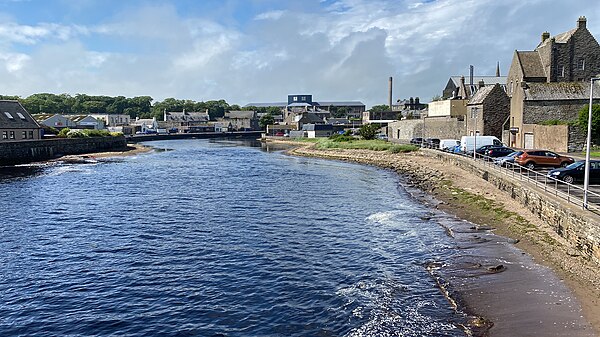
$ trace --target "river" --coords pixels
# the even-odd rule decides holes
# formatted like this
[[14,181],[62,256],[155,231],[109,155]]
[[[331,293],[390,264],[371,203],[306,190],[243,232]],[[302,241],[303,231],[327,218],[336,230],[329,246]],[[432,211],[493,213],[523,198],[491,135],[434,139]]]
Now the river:
[[[0,171],[0,298],[0,336],[40,335],[227,336],[461,336],[465,316],[451,307],[424,266],[429,262],[443,261],[453,254],[454,244],[437,222],[432,221],[429,207],[414,200],[400,184],[396,174],[372,167],[310,158],[297,158],[242,142],[219,140],[181,140],[149,142],[158,152],[88,164],[29,165]],[[450,216],[445,221],[459,221]]]

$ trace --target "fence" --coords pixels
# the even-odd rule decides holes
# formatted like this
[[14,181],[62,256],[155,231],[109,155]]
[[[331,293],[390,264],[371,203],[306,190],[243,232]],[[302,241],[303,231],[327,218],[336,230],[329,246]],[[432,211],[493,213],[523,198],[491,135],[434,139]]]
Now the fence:
[[475,161],[478,165],[511,177],[515,179],[528,182],[539,188],[543,189],[547,193],[563,199],[570,203],[597,214],[600,214],[600,193],[587,190],[587,204],[584,203],[584,195],[586,191],[580,186],[562,181],[543,173],[509,162],[499,163],[494,161],[494,158],[479,154],[478,153],[474,159],[472,154],[467,155],[465,154],[447,153],[450,155],[457,155],[465,157]]

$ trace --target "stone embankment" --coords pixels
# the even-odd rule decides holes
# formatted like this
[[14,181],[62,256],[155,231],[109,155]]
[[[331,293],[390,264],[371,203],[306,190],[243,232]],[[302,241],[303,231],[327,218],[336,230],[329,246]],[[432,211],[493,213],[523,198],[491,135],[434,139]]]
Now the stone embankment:
[[65,138],[45,140],[40,140],[13,142],[0,142],[0,165],[11,165],[27,163],[51,159],[66,155],[75,155],[79,154],[100,152],[126,148],[127,144],[124,136],[116,137],[103,137],[81,138]]

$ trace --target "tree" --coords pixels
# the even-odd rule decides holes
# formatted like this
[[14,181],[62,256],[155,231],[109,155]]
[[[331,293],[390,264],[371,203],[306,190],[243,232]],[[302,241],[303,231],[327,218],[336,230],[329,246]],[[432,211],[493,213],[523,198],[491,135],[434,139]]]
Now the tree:
[[[591,137],[593,144],[600,144],[600,104],[592,104],[592,120]],[[581,108],[579,112],[579,125],[582,127],[583,131],[587,133],[588,121],[589,108],[589,104]]]
[[434,101],[438,101],[442,100],[442,97],[440,95],[436,95],[431,98],[432,103]]
[[259,121],[259,126],[260,124],[261,129],[266,129],[267,125],[271,125],[274,124],[274,118],[270,113],[266,113],[268,114],[262,116]]
[[360,136],[364,139],[366,140],[370,140],[374,139],[379,130],[379,126],[375,124],[365,124],[360,127],[359,132]]
[[387,105],[373,105],[369,111],[374,112],[383,112],[390,111],[390,107]]

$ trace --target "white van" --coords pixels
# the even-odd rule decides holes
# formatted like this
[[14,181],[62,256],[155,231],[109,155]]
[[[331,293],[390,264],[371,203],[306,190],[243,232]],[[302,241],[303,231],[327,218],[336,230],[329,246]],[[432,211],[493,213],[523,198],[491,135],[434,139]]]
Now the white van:
[[452,150],[455,146],[460,145],[460,141],[455,139],[441,139],[440,141],[439,148],[440,150],[447,151],[452,151]]
[[462,136],[460,143],[460,148],[462,152],[473,152],[474,148],[478,148],[482,146],[487,145],[503,146],[503,144],[497,137],[493,136]]

